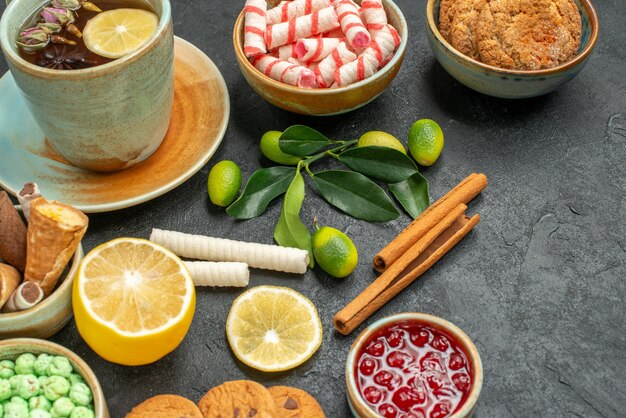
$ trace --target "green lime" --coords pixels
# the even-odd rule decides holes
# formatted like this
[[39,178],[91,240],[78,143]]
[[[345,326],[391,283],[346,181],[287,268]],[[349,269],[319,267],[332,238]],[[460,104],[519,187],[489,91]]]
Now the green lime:
[[337,278],[342,278],[347,276],[354,271],[358,262],[358,252],[353,242],[343,233],[337,229],[325,226],[317,229],[312,238],[313,256],[323,270],[330,275]]
[[286,165],[297,165],[302,159],[299,157],[284,153],[279,146],[279,139],[282,134],[280,131],[268,131],[261,137],[260,147],[263,154],[270,160],[279,164]]
[[402,153],[406,154],[406,150],[404,146],[398,139],[391,135],[385,132],[379,131],[369,131],[362,135],[358,141],[357,147],[376,146],[380,146],[385,147],[392,148],[402,152]]
[[414,159],[422,166],[431,166],[436,162],[440,155],[444,145],[444,135],[442,130],[438,124],[434,121],[429,119],[422,119],[415,122],[410,129],[408,137],[408,143],[410,152]]
[[234,201],[239,191],[242,181],[241,171],[238,165],[232,161],[224,160],[214,165],[211,170],[208,177],[208,192],[211,202],[218,206],[227,207]]

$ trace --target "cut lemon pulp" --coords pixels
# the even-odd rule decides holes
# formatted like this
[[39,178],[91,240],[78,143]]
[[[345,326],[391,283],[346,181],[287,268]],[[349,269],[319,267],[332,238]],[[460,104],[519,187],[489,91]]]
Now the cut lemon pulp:
[[234,301],[227,319],[226,332],[230,346],[237,358],[249,366],[262,371],[281,371],[293,368],[305,362],[317,351],[322,341],[322,326],[316,308],[308,298],[289,288],[272,286],[259,286],[250,289],[241,295]]
[[191,277],[181,260],[171,252],[147,240],[128,238],[120,238],[98,246],[83,259],[75,280],[73,294],[74,313],[78,330],[90,347],[103,358],[112,362],[128,365],[138,365],[152,363],[175,349],[186,335],[192,320],[195,307],[195,290]]
[[88,21],[83,32],[83,39],[87,48],[96,54],[109,58],[116,59],[133,52],[147,42],[155,31],[158,24],[158,18],[154,13],[140,9],[121,8],[107,11],[100,13]]

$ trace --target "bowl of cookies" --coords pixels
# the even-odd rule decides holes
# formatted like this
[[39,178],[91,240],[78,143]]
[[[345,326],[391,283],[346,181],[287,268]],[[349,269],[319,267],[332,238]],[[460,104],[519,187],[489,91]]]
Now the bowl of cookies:
[[427,4],[428,40],[436,59],[447,72],[458,81],[470,88],[487,95],[510,99],[537,97],[552,92],[575,77],[582,69],[588,60],[598,38],[598,17],[590,0],[430,0]]
[[24,337],[35,338],[48,338],[60,330],[72,318],[72,289],[73,279],[83,257],[83,251],[80,243],[87,229],[88,219],[82,212],[70,206],[53,200],[49,201],[40,195],[37,185],[29,182],[18,196],[21,206],[14,206],[6,192],[0,192],[0,272],[0,339]]
[[237,62],[246,81],[263,99],[276,106],[295,113],[320,116],[345,113],[360,108],[375,99],[388,87],[400,69],[408,41],[408,33],[406,21],[399,7],[390,0],[336,0],[297,0],[281,3],[263,0],[247,0],[234,26],[233,41]]

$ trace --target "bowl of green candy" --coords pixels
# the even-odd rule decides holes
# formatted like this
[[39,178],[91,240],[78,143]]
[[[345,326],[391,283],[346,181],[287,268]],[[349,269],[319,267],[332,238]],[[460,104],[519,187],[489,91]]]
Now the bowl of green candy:
[[0,342],[0,417],[9,418],[54,418],[58,417],[77,418],[110,418],[100,385],[94,373],[82,359],[71,351],[57,344],[48,341],[35,339],[12,339]]

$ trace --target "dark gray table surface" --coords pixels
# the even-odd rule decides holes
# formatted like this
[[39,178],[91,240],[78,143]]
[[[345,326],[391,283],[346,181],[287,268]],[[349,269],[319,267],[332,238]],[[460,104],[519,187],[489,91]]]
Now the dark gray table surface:
[[[349,114],[327,118],[309,118],[288,113],[266,103],[251,90],[237,68],[231,42],[232,25],[244,2],[173,1],[175,33],[199,47],[216,63],[227,81],[233,110],[224,142],[207,166],[180,187],[148,203],[111,213],[90,216],[90,227],[84,242],[86,249],[119,236],[147,237],[152,227],[269,243],[281,205],[274,203],[261,218],[238,223],[208,201],[206,190],[207,173],[216,160],[231,159],[240,164],[245,178],[267,162],[257,146],[262,133],[301,122],[338,138],[356,138],[368,130],[385,130],[404,140],[413,121],[428,117],[440,122],[447,142],[440,161],[422,172],[429,181],[433,201],[471,172],[484,172],[491,181],[486,191],[470,205],[470,213],[481,213],[481,222],[471,234],[422,277],[367,321],[407,310],[436,314],[457,324],[475,341],[482,358],[486,377],[475,417],[536,416],[571,417],[617,417],[626,415],[626,89],[625,11],[621,0],[596,1],[601,27],[600,40],[588,65],[577,78],[553,94],[531,100],[509,101],[482,96],[457,83],[436,63],[425,39],[425,1],[398,0],[410,25],[410,43],[402,69],[388,91],[370,105]],[[132,368],[109,364],[91,351],[78,334],[73,321],[52,339],[79,353],[98,374],[113,418],[123,417],[134,405],[155,394],[176,393],[197,401],[210,388],[226,380],[253,379],[268,385],[282,384],[301,387],[317,397],[329,417],[348,417],[343,370],[348,348],[361,327],[349,338],[333,331],[331,317],[377,276],[370,264],[373,255],[409,223],[407,215],[381,225],[354,220],[325,204],[309,186],[302,218],[308,226],[316,215],[321,223],[347,231],[359,249],[360,263],[354,274],[343,280],[332,279],[317,268],[300,278],[253,270],[250,285],[271,284],[289,286],[310,297],[317,304],[324,328],[324,341],[318,353],[304,365],[288,373],[259,374],[234,359],[225,340],[224,323],[237,290],[199,289],[196,314],[189,335],[175,352],[153,365]],[[8,68],[0,59],[0,74]]]

